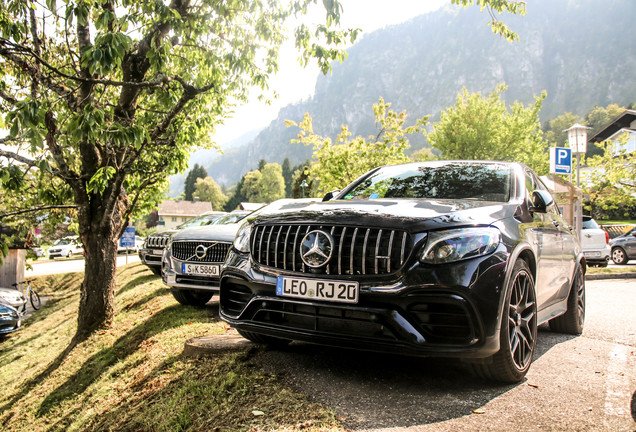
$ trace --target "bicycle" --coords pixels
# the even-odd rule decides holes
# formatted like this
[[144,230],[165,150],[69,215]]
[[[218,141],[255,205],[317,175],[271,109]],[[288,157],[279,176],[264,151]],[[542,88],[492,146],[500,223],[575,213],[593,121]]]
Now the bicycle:
[[28,298],[34,310],[39,310],[41,306],[41,302],[39,294],[32,288],[30,282],[33,280],[27,279],[26,281],[14,283],[13,286],[17,288],[20,285],[24,285],[26,282],[26,289],[24,294],[25,298]]

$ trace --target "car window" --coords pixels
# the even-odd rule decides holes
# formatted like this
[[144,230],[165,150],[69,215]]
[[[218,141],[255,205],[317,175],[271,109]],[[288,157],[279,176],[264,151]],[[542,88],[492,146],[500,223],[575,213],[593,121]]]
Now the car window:
[[584,216],[583,220],[582,229],[600,229],[600,227],[596,221],[594,219],[590,218],[585,218]]
[[243,219],[244,217],[250,213],[251,212],[234,212],[226,215],[222,216],[214,221],[213,223],[216,225],[222,225],[236,223]]
[[507,202],[510,196],[511,170],[509,166],[497,164],[483,164],[444,163],[438,165],[434,164],[425,166],[408,164],[381,168],[355,186],[346,193],[343,199],[419,198],[438,199],[470,199],[500,202]]
[[177,227],[179,229],[189,228],[194,227],[208,225],[212,223],[217,219],[224,215],[222,214],[214,214],[212,215],[200,215],[193,218],[182,224]]

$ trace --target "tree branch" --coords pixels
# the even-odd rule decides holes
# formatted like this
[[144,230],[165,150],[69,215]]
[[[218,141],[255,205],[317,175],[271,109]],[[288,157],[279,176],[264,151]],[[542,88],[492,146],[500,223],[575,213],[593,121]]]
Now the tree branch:
[[45,210],[56,209],[75,209],[78,207],[75,205],[51,205],[47,206],[37,207],[32,208],[9,212],[0,214],[0,219],[11,216],[28,213],[32,213]]
[[[0,148],[0,157],[5,157],[5,158],[17,161],[27,165],[31,167],[35,166],[39,166],[38,165],[37,161],[20,155],[14,152],[2,150]],[[0,139],[0,143],[2,143],[1,141]]]

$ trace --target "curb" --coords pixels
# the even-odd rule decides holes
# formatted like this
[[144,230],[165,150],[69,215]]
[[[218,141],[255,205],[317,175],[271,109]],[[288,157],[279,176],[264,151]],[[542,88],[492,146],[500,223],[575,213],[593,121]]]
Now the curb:
[[237,334],[213,334],[211,335],[206,335],[189,339],[185,342],[184,346],[183,355],[190,357],[199,357],[238,351],[244,350],[256,345]]
[[593,280],[616,279],[636,279],[636,271],[631,273],[607,273],[587,274],[585,277],[586,280]]

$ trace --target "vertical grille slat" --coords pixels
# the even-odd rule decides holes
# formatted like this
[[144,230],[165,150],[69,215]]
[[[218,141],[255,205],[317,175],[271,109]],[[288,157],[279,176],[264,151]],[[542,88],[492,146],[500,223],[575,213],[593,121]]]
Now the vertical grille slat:
[[283,257],[283,269],[287,269],[287,247],[289,236],[292,226],[290,225],[287,230],[287,231],[284,242]]
[[393,241],[394,241],[395,230],[392,230],[390,235],[388,251],[387,256],[388,256],[387,265],[387,273],[391,273],[391,266]]
[[[300,273],[321,273],[331,275],[352,275],[387,274],[397,271],[404,263],[410,253],[412,246],[408,233],[401,230],[389,230],[382,228],[329,225],[293,224],[267,224],[254,227],[250,242],[252,246],[251,254],[253,259],[262,265]],[[333,246],[331,259],[325,266],[318,269],[312,269],[305,265],[301,256],[302,240],[307,233],[317,229],[329,233],[333,239]]]
[[338,252],[338,274],[342,274],[342,253],[346,235],[347,227],[343,227],[340,238]]

